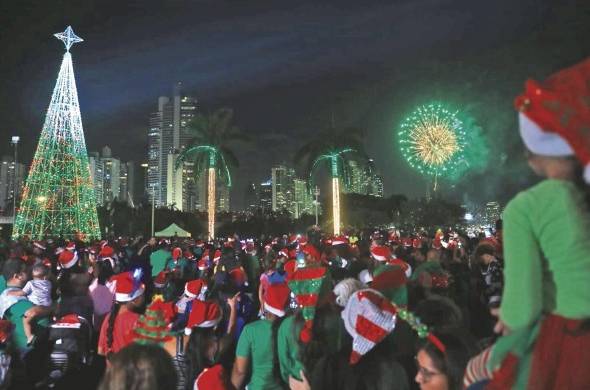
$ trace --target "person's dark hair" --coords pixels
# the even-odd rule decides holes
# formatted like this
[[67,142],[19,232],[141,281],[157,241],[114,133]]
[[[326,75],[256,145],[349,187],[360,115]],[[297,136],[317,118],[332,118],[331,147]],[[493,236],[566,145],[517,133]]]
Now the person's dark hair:
[[97,274],[98,284],[105,285],[106,283],[110,278],[110,277],[114,275],[114,272],[111,264],[110,261],[100,261],[96,262],[95,267],[97,267]]
[[194,382],[198,376],[204,369],[209,367],[211,363],[206,355],[207,351],[206,350],[210,339],[216,337],[213,328],[202,328],[194,327],[189,338],[186,350],[186,376],[188,383],[194,383]]
[[323,357],[319,359],[308,378],[312,389],[372,390],[402,390],[409,389],[409,379],[405,370],[396,360],[390,344],[385,340],[376,345],[373,349],[363,356],[357,364],[353,365],[349,364],[349,358],[352,347],[352,340],[349,335],[341,351]]
[[294,323],[294,329],[299,346],[300,361],[301,361],[307,373],[312,371],[319,359],[331,353],[338,342],[339,333],[334,331],[339,329],[340,317],[340,311],[330,304],[325,304],[317,307],[313,323],[311,340],[307,343],[302,342],[299,336],[299,331],[303,328],[304,320],[301,312],[297,312]]
[[584,181],[584,169],[582,165],[578,163],[576,170],[576,178],[575,183],[577,187],[584,195],[585,202],[585,206],[590,210],[590,185]]
[[436,345],[427,340],[419,349],[423,351],[429,356],[437,370],[446,375],[448,383],[449,390],[458,390],[462,389],[462,383],[465,370],[469,360],[472,357],[478,352],[469,337],[463,337],[465,332],[456,331],[444,333],[440,332],[435,332],[436,337],[441,341],[445,348],[444,354]]
[[22,260],[18,259],[8,259],[4,264],[2,271],[2,273],[6,281],[8,281],[16,274],[26,271],[26,265]]
[[414,310],[414,314],[426,325],[439,331],[459,328],[463,325],[463,321],[461,309],[449,298],[437,295],[433,295],[418,303]]
[[177,379],[171,358],[167,352],[159,346],[155,345],[149,345],[131,344],[114,355],[110,361],[111,364],[107,371],[99,388],[101,390],[148,390],[175,389],[177,384]]
[[115,301],[111,307],[111,311],[109,316],[109,320],[106,335],[107,333],[107,347],[109,350],[112,348],[113,342],[113,337],[114,327],[115,321],[120,309],[121,305],[120,303]]
[[479,244],[475,250],[474,256],[476,259],[480,259],[483,255],[488,255],[495,256],[496,252],[494,248],[491,244],[483,243],[484,244]]

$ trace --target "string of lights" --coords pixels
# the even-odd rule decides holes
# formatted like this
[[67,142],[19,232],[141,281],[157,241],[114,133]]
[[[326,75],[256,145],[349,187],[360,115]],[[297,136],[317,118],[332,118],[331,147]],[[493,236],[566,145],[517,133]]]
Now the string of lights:
[[73,44],[83,40],[74,34],[69,26],[63,33],[54,34],[57,38],[63,41],[66,48],[38,144],[22,194],[22,199],[15,218],[13,233],[13,239],[27,237],[31,239],[40,239],[51,236],[59,236],[70,239],[91,239],[100,237],[94,190],[89,167],[71,55],[69,50]]

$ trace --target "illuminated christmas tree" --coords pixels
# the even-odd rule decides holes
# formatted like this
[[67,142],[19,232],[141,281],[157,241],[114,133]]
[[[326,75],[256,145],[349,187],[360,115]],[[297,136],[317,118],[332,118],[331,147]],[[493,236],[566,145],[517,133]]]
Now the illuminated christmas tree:
[[99,229],[94,190],[90,173],[71,56],[69,49],[75,43],[82,41],[68,25],[66,31],[53,35],[64,42],[66,49],[33,161],[22,194],[22,198],[16,217],[13,232],[13,239],[25,237],[32,239],[40,239],[52,236],[59,236],[70,239],[77,238],[84,239],[99,238]]

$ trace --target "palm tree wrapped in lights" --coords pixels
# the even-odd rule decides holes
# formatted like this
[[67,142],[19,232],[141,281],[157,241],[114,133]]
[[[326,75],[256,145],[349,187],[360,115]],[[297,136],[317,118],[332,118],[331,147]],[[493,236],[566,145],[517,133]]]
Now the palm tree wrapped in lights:
[[232,184],[230,170],[239,167],[238,159],[227,145],[232,142],[246,139],[238,128],[232,125],[233,111],[227,108],[222,108],[208,115],[197,114],[191,121],[187,127],[187,131],[192,137],[190,143],[180,154],[175,166],[177,170],[186,162],[194,162],[194,171],[197,179],[206,171],[208,175],[207,195],[208,229],[209,240],[215,238],[216,183],[217,177],[230,188]]
[[340,212],[340,185],[341,179],[349,180],[350,176],[347,168],[349,160],[367,160],[362,143],[362,131],[357,128],[344,128],[339,130],[331,129],[320,133],[317,137],[306,144],[296,153],[295,160],[298,165],[303,165],[306,173],[309,177],[309,183],[312,185],[313,180],[319,168],[328,164],[330,170],[332,185],[333,230],[335,235],[340,234],[341,223]]

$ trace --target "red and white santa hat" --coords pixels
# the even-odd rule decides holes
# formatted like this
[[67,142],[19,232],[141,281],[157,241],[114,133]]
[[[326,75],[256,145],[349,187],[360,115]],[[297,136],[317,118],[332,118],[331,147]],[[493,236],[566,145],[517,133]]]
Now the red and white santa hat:
[[392,254],[390,249],[386,246],[382,245],[373,246],[370,250],[371,255],[374,259],[378,261],[383,262],[390,260],[392,258]]
[[141,271],[137,269],[134,273],[130,272],[125,272],[114,275],[110,280],[115,283],[115,301],[122,303],[132,301],[143,294],[145,290],[145,286],[140,282],[141,275]]
[[185,250],[187,251],[184,251],[183,256],[188,260],[193,260],[195,259],[195,255],[189,250]]
[[215,302],[195,300],[193,302],[191,311],[185,329],[185,334],[190,336],[193,327],[208,328],[215,327],[220,321],[222,317],[222,313],[220,307]]
[[200,271],[203,271],[209,269],[210,263],[209,265],[209,260],[208,256],[202,258],[197,262],[197,266]]
[[164,271],[159,272],[157,275],[154,279],[154,287],[157,288],[164,288],[166,284],[167,280],[167,276],[168,272]]
[[580,63],[556,73],[542,83],[529,79],[525,85],[525,91],[515,99],[515,105],[519,112],[519,126],[522,139],[528,149],[535,154],[546,156],[576,156],[584,168],[584,180],[590,184],[590,137],[588,131],[590,127],[590,107],[588,103],[590,99],[590,57]]
[[109,258],[113,257],[114,253],[114,249],[111,246],[107,245],[103,245],[100,250],[98,254],[99,257],[105,258]]
[[264,310],[265,310],[279,317],[283,317],[285,314],[285,308],[288,302],[291,291],[286,283],[276,283],[274,284],[270,284],[265,291],[264,298]]
[[41,250],[45,250],[47,249],[45,245],[40,241],[34,241],[33,244],[34,247]]
[[76,248],[76,244],[74,242],[70,242],[66,245],[65,249],[69,251],[74,252]]
[[63,250],[59,255],[58,259],[60,267],[66,269],[70,268],[75,265],[78,260],[78,256],[77,252],[73,252],[69,250]]
[[348,245],[349,244],[349,240],[344,236],[336,236],[332,238],[331,243],[332,246],[344,245]]
[[350,364],[355,364],[368,352],[377,344],[395,329],[397,311],[395,306],[385,297],[377,291],[372,289],[364,289],[355,292],[349,298],[345,308],[341,314],[345,327],[347,331],[353,339],[352,350],[350,357]]
[[195,299],[204,300],[207,289],[207,283],[202,279],[197,279],[189,281],[185,285],[184,294],[191,299]]

